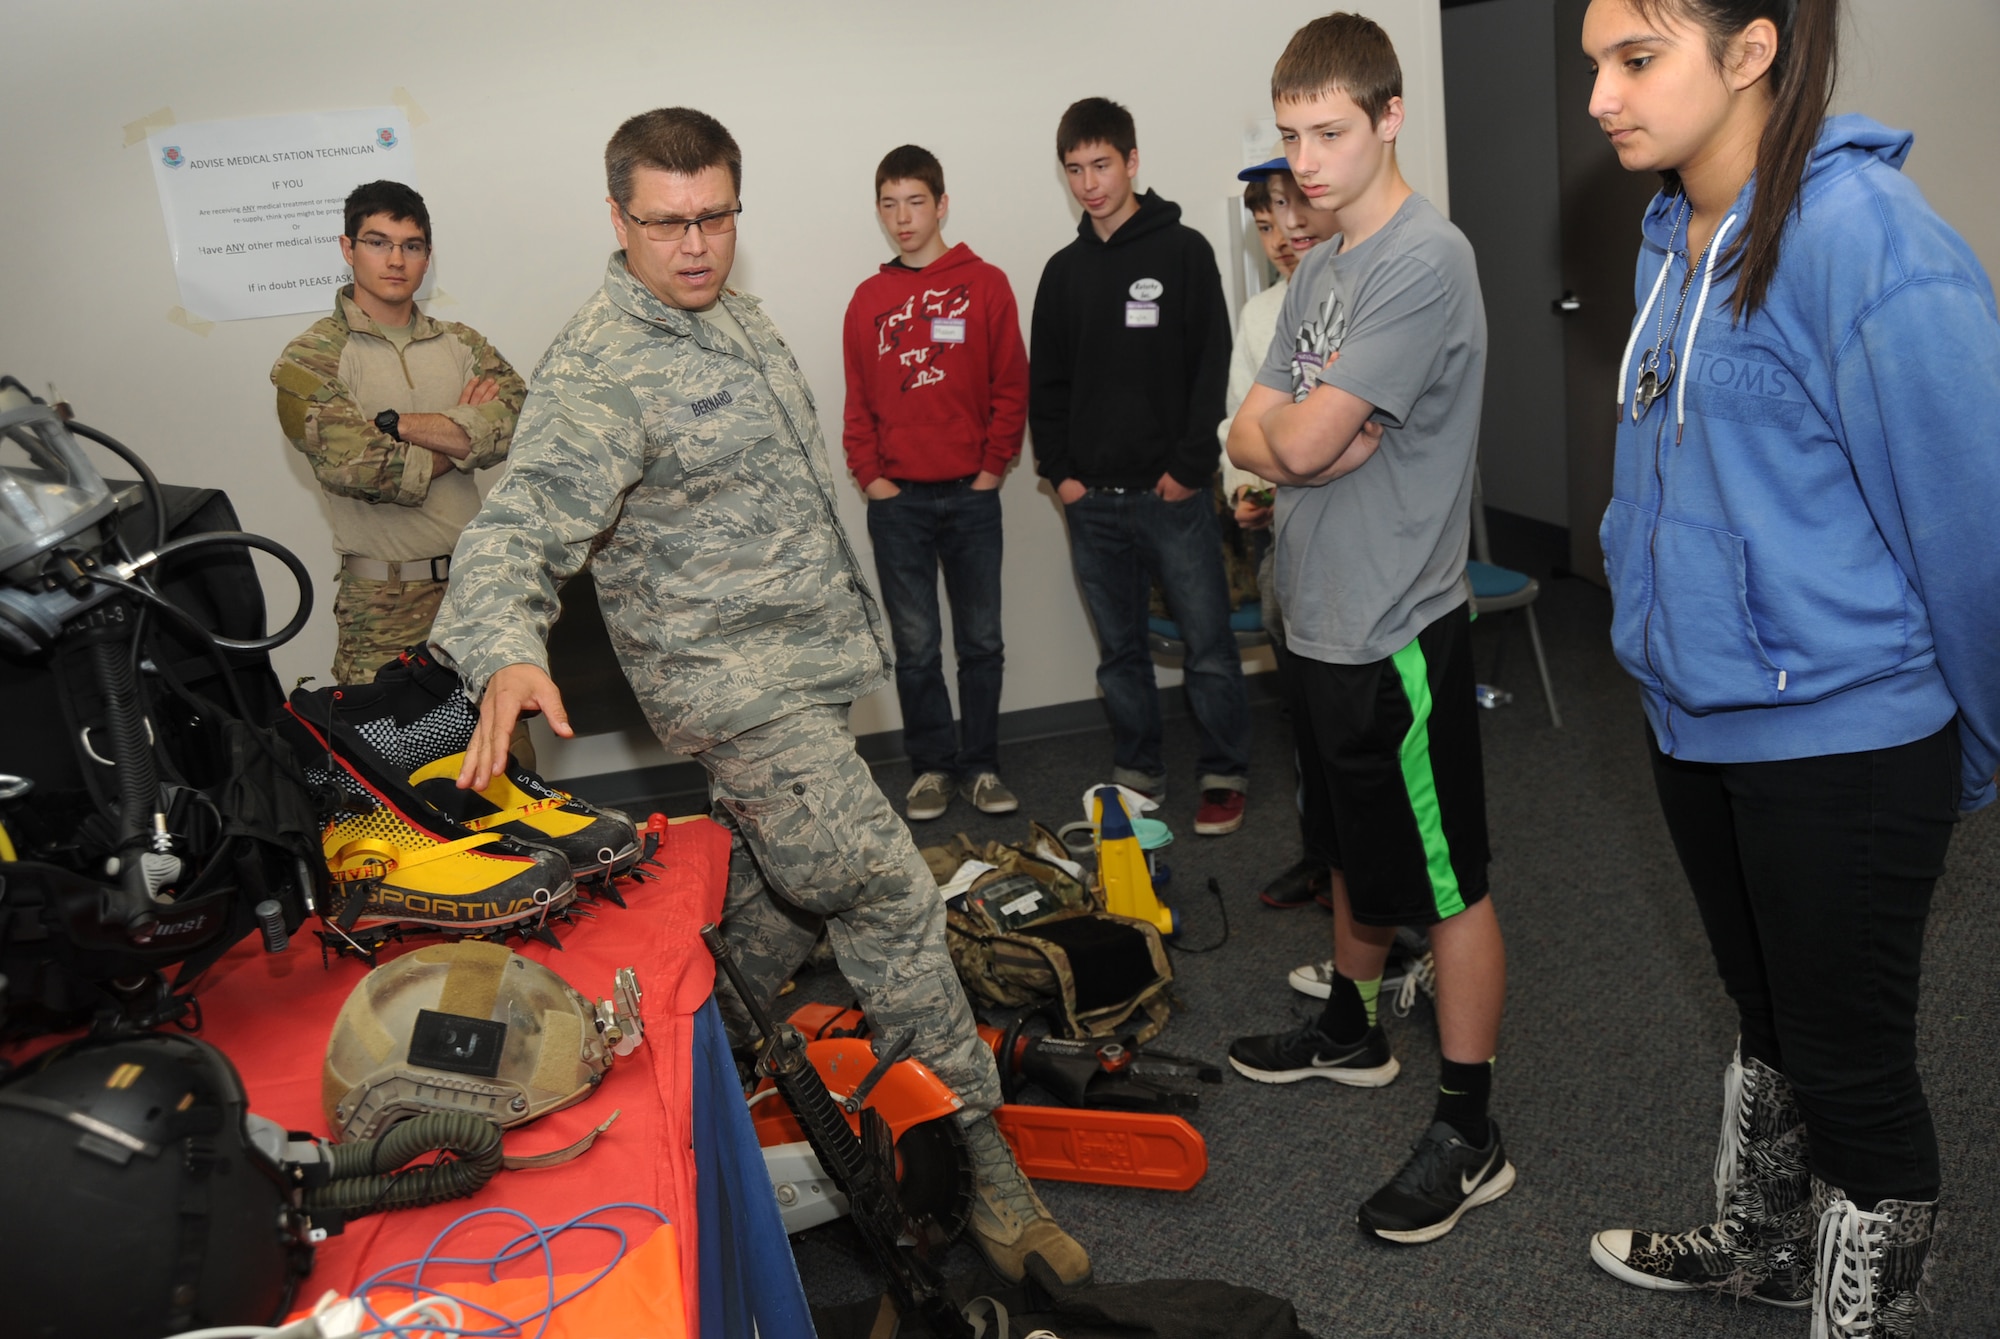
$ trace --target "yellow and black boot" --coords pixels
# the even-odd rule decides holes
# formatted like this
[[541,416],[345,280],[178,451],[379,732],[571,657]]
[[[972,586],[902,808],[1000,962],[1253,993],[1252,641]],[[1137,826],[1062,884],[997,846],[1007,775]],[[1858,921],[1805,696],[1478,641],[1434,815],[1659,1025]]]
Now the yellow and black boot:
[[579,881],[602,877],[605,886],[640,859],[638,829],[624,813],[595,806],[552,785],[511,757],[507,769],[481,791],[461,790],[455,785],[478,720],[478,708],[466,697],[458,674],[437,663],[426,648],[416,646],[379,671],[373,684],[349,690],[347,717],[357,721],[357,731],[419,800],[473,831],[492,831],[562,851]]
[[487,935],[511,930],[555,943],[548,921],[575,902],[575,881],[560,851],[518,841],[500,832],[475,832],[416,802],[346,720],[347,688],[296,691],[275,723],[319,798],[323,851],[332,880],[329,904],[319,909],[329,929],[321,933],[331,946],[365,952],[406,931],[430,931],[454,935]]

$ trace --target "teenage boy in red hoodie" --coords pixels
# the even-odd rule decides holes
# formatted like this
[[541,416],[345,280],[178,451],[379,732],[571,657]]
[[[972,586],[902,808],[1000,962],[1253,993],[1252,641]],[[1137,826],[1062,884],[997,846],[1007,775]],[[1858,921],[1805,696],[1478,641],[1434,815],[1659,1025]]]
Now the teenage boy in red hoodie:
[[[858,287],[847,310],[843,340],[847,386],[844,443],[850,469],[869,499],[867,514],[883,602],[891,623],[905,744],[916,778],[907,798],[907,818],[926,821],[945,814],[955,789],[987,815],[1014,812],[1019,803],[998,776],[997,723],[1004,662],[1001,616],[1002,529],[999,490],[1007,466],[1019,453],[1026,420],[1028,364],[1013,293],[1005,275],[961,244],[948,247],[940,234],[949,208],[940,162],[921,146],[904,145],[885,155],[875,175],[877,215],[899,254]],[[957,730],[942,669],[937,585],[940,567],[952,612],[960,715]]]

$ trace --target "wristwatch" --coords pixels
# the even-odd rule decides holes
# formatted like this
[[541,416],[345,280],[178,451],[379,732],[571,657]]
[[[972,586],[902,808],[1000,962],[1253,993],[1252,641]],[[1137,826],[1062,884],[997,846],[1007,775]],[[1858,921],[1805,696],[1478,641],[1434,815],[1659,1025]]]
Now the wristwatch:
[[378,430],[385,433],[398,442],[403,441],[399,432],[399,413],[392,408],[381,411],[374,419],[374,423]]

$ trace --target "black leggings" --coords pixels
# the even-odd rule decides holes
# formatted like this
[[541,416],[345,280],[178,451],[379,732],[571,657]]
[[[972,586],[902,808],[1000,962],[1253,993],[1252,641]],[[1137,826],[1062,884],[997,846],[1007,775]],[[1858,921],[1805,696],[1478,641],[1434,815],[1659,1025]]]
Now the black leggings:
[[1935,1200],[1939,1182],[1938,1143],[1916,1066],[1916,1017],[1921,949],[1929,903],[1955,823],[1961,755],[1955,722],[1931,737],[1883,750],[1763,763],[1703,764],[1668,758],[1649,735],[1656,785],[1670,833],[1696,898],[1726,991],[1740,1010],[1743,1057],[1759,1059],[1790,1078],[1807,1123],[1812,1171],[1866,1209],[1885,1198]]

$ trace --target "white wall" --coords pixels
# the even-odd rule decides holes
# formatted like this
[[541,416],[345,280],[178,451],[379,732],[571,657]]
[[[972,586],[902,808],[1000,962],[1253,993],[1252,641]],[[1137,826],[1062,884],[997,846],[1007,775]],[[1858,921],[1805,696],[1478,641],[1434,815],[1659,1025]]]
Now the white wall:
[[[744,146],[744,216],[735,283],[760,295],[800,355],[837,457],[842,396],[839,324],[851,289],[889,253],[872,217],[872,169],[886,149],[913,140],[940,154],[953,207],[948,240],[964,241],[1009,273],[1026,314],[1043,261],[1073,236],[1074,215],[1052,149],[1059,113],[1078,96],[1110,95],[1136,114],[1143,175],[1222,251],[1245,127],[1269,113],[1268,72],[1292,30],[1323,9],[1273,0],[899,5],[771,0],[757,6],[616,2],[558,8],[521,0],[276,5],[239,0],[139,4],[75,0],[16,7],[8,19],[9,75],[0,85],[1,368],[39,390],[52,381],[83,418],[141,450],[164,481],[227,488],[247,528],[280,538],[331,578],[330,540],[310,473],[277,432],[267,374],[273,358],[311,316],[224,323],[201,335],[166,319],[179,302],[145,145],[124,147],[124,125],[166,107],[182,122],[386,104],[401,86],[429,119],[412,130],[419,182],[432,211],[438,247],[435,312],[482,329],[524,373],[598,281],[611,241],[603,200],[602,147],[622,117],[654,106],[686,103],[718,115]],[[1007,711],[1094,696],[1095,649],[1071,578],[1059,513],[1028,467],[1007,481]],[[1402,161],[1416,187],[1446,205],[1436,0],[1366,0],[1401,49],[1411,112]],[[598,739],[570,746],[545,769],[572,776],[660,760],[648,741]],[[310,630],[276,656],[282,677],[326,673],[333,642],[325,585]],[[862,733],[898,724],[893,691],[856,708]],[[864,506],[850,487],[842,515],[865,550]],[[274,566],[266,582],[282,619],[290,584]]]
[[1916,142],[1904,172],[1920,186],[1932,206],[1966,238],[1993,279],[2000,280],[2000,169],[1995,157],[2000,141],[2000,102],[1991,89],[1992,72],[2000,59],[2000,4],[1993,0],[1848,0],[1834,110],[1863,112],[1888,125],[1916,132]]

